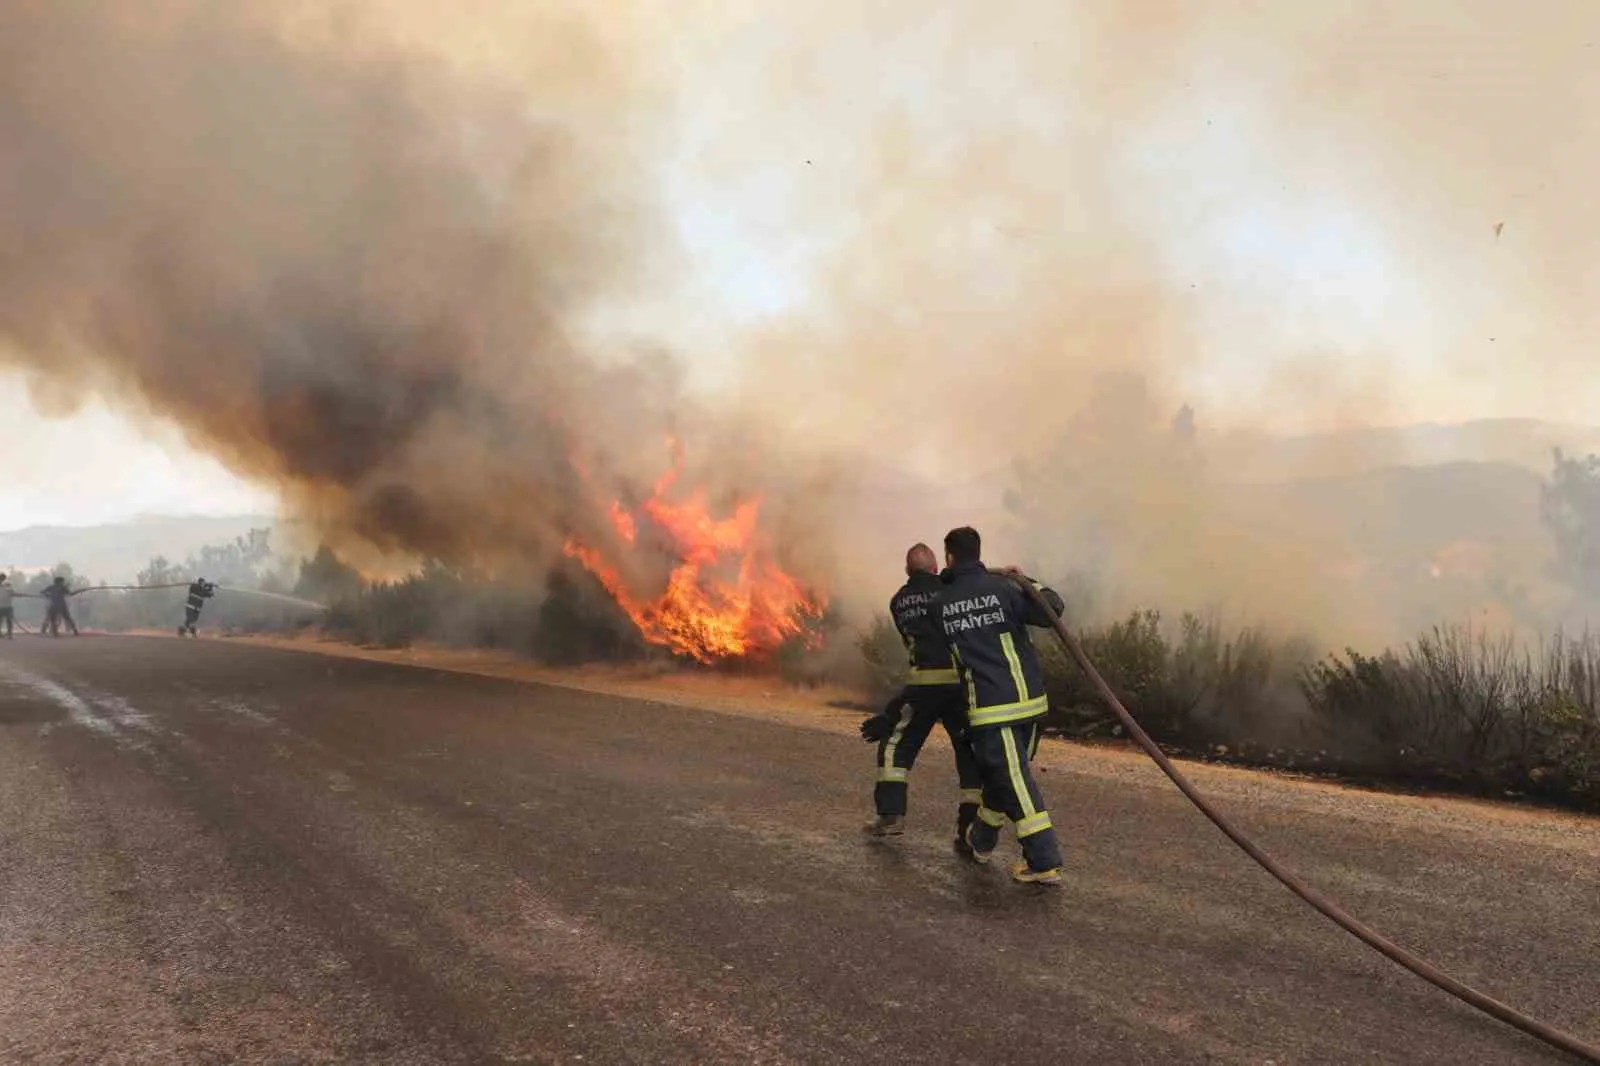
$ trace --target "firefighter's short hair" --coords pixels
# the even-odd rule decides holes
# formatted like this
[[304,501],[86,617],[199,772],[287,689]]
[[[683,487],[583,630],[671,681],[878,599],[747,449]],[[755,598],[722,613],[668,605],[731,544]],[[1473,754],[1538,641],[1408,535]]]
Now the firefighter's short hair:
[[944,539],[944,549],[954,563],[958,564],[978,562],[981,558],[981,536],[974,527],[964,526],[949,530]]

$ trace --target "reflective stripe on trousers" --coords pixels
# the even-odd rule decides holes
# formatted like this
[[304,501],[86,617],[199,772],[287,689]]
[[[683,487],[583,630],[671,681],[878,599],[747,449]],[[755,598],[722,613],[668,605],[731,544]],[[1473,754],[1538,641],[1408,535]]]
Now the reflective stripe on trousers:
[[877,813],[884,815],[904,815],[906,811],[909,774],[936,723],[942,724],[951,742],[963,807],[966,812],[960,820],[964,825],[980,798],[982,781],[969,745],[964,738],[965,708],[960,689],[955,686],[939,687],[906,687],[894,732],[877,746],[877,783],[874,790]]
[[1060,850],[1047,807],[1031,770],[1031,757],[1037,748],[1039,723],[1034,721],[971,730],[971,737],[974,756],[983,779],[983,802],[972,835],[974,844],[982,851],[993,850],[1006,820],[1015,825],[1024,856],[1033,870],[1053,869],[1061,864]]

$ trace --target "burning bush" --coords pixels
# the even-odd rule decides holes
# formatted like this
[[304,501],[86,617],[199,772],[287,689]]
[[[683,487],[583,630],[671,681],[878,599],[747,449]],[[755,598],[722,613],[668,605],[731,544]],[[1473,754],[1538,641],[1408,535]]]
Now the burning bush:
[[704,665],[742,658],[768,659],[796,641],[803,648],[819,650],[828,602],[780,566],[766,530],[760,525],[761,498],[737,499],[725,517],[714,516],[704,489],[675,493],[684,458],[676,440],[668,440],[674,461],[645,499],[634,507],[614,498],[605,509],[611,528],[605,539],[591,542],[575,536],[568,539],[564,551],[592,574],[633,622],[643,640]]
[[839,626],[824,595],[807,587],[779,563],[770,532],[763,526],[761,496],[735,497],[715,508],[705,488],[680,489],[685,457],[677,438],[667,439],[671,463],[642,499],[609,498],[590,481],[587,462],[573,460],[594,520],[586,533],[571,533],[541,589],[473,579],[438,564],[399,582],[367,584],[326,549],[303,564],[301,584],[326,593],[333,604],[329,628],[351,639],[393,647],[421,638],[528,651],[555,663],[638,657],[652,647],[675,659],[707,666],[737,662],[773,667],[789,677],[819,677],[829,669],[825,634]]

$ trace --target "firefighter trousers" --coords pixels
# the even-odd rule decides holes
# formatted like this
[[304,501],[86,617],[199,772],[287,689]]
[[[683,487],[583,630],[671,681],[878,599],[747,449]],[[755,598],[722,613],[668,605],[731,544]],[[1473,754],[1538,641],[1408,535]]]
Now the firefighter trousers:
[[977,852],[992,852],[1007,821],[1014,823],[1023,855],[1030,869],[1038,871],[1056,869],[1063,861],[1047,807],[1029,766],[1040,740],[1038,719],[1026,722],[998,725],[970,731],[972,749],[982,780],[982,802],[970,839]]
[[966,712],[965,699],[959,686],[913,686],[904,688],[893,732],[877,746],[877,781],[874,791],[875,808],[880,816],[904,816],[907,811],[909,774],[936,722],[942,724],[951,742],[961,795],[957,819],[958,836],[975,819],[981,799],[982,780],[966,736]]
[[47,608],[45,628],[52,636],[59,636],[60,625],[64,622],[75,636],[80,632],[68,608],[51,606]]

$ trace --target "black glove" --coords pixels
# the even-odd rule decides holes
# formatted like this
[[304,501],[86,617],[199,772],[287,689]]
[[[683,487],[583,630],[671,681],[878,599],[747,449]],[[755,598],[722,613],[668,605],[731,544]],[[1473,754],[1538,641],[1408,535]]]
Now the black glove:
[[861,723],[860,732],[863,740],[875,743],[883,741],[893,734],[894,727],[894,721],[887,716],[880,714],[866,719]]

